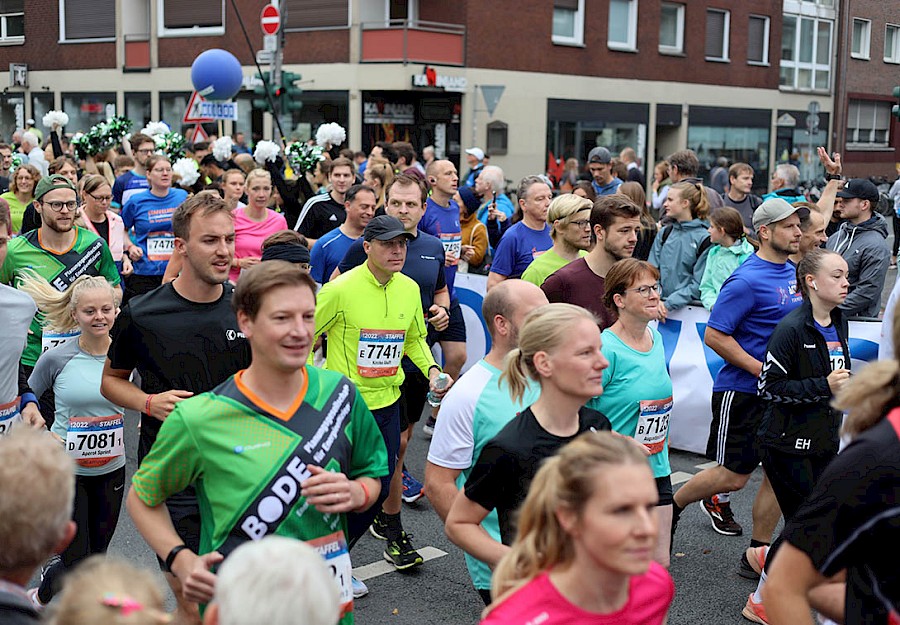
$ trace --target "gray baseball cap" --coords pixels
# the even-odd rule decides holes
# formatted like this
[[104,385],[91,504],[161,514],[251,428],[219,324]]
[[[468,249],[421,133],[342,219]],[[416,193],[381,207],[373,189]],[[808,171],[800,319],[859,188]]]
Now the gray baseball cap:
[[792,205],[782,198],[773,197],[766,200],[753,212],[752,223],[754,231],[758,231],[761,226],[766,226],[783,220],[795,213],[800,213],[801,218],[809,213],[809,209],[805,207]]
[[597,146],[590,151],[588,157],[588,163],[596,163],[607,164],[611,162],[611,155],[608,149],[601,146]]

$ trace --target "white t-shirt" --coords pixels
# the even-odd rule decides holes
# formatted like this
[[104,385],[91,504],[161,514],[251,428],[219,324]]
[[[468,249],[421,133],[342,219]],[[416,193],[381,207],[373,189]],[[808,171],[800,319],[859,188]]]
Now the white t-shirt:
[[29,326],[37,310],[35,303],[28,294],[6,285],[0,284],[0,325],[5,333],[0,348],[0,435],[14,422],[19,419],[18,374],[19,361],[26,344]]

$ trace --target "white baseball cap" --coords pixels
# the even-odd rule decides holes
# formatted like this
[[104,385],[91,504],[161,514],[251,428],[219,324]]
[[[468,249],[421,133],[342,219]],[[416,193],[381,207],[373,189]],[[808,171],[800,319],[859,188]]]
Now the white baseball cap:
[[476,147],[465,150],[465,153],[473,156],[480,161],[484,159],[485,155],[483,149]]

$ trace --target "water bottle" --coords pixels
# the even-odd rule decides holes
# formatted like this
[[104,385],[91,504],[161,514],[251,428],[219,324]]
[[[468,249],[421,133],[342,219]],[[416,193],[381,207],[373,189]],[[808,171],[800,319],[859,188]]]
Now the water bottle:
[[[434,385],[436,390],[443,390],[449,385],[449,376],[445,373],[440,373],[436,380]],[[440,406],[442,398],[435,395],[433,391],[429,391],[427,395],[427,402],[433,407]]]

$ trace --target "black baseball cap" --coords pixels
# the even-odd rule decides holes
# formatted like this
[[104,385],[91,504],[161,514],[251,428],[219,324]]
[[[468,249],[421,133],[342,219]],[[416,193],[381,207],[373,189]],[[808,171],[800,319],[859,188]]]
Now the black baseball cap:
[[869,201],[873,203],[878,202],[879,198],[879,193],[876,186],[868,180],[864,179],[849,179],[837,193],[837,197],[848,199],[857,198]]
[[395,217],[387,215],[382,215],[372,218],[365,228],[363,235],[365,241],[379,240],[380,241],[387,241],[400,236],[405,236],[409,239],[413,238],[412,234],[406,231],[401,221]]

